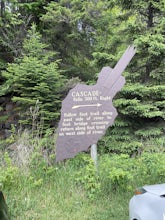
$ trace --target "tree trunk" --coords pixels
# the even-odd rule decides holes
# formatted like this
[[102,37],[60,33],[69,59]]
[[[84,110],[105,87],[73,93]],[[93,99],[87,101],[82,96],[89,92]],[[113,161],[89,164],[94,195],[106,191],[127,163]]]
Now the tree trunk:
[[3,19],[5,9],[5,5],[4,1],[1,0],[0,5],[1,9],[0,7],[0,15]]
[[147,9],[148,13],[148,17],[147,24],[147,28],[150,28],[154,26],[153,20],[154,16],[154,9],[152,3],[150,3],[148,7],[148,11]]

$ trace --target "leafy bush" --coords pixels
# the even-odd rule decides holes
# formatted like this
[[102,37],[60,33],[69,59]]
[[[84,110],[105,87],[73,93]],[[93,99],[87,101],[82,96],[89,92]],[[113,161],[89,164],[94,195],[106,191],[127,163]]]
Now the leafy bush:
[[[82,153],[83,154],[79,154],[77,158],[72,160],[71,165],[73,162],[73,166],[78,170],[76,170],[75,175],[75,180],[78,185],[83,187],[87,193],[89,198],[93,199],[95,196],[100,190],[100,183],[99,178],[96,167],[95,166],[94,161],[90,158],[88,154]],[[77,165],[77,168],[76,167]]]
[[137,165],[138,163],[137,172],[137,179],[142,180],[143,183],[148,184],[152,184],[160,182],[160,183],[165,181],[165,154],[159,153],[150,153],[146,152],[142,154],[142,156],[137,159]]
[[152,153],[146,152],[138,156],[139,157],[134,157],[132,158],[125,154],[117,155],[113,154],[109,155],[104,155],[100,157],[99,168],[99,177],[102,191],[105,193],[109,192],[110,194],[112,191],[121,190],[128,191],[132,190],[136,187],[141,185],[161,183],[165,181],[165,154],[159,153]]
[[0,166],[0,188],[10,189],[13,185],[17,185],[18,172],[18,168],[15,166],[13,166],[11,159],[8,154],[9,153],[5,153],[4,156],[4,161],[3,165]]
[[130,171],[134,168],[134,165],[133,160],[135,159],[129,158],[129,156],[125,154],[118,155],[116,154],[112,155],[114,154],[110,155],[104,155],[100,157],[99,168],[100,179],[103,192],[110,192],[119,189],[123,189],[124,187],[126,191],[127,190],[131,188],[131,181],[133,180],[133,176]]

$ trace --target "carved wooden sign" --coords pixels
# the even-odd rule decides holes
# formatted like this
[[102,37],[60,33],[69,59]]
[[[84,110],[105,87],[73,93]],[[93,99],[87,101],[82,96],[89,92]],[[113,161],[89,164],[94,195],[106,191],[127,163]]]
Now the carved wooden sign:
[[121,89],[125,83],[125,79],[121,75],[124,70],[134,55],[135,54],[135,50],[133,46],[129,46],[119,61],[113,69],[109,67],[104,67],[99,74],[97,84],[91,86],[83,84],[79,84],[75,87],[69,91],[67,97],[63,100],[62,104],[61,113],[61,118],[59,124],[58,131],[58,135],[56,145],[56,161],[60,161],[65,159],[74,157],[78,152],[87,151],[90,146],[95,143],[104,135],[107,128],[113,124],[113,122],[117,115],[117,110],[113,107],[112,100],[116,93],[121,90]]

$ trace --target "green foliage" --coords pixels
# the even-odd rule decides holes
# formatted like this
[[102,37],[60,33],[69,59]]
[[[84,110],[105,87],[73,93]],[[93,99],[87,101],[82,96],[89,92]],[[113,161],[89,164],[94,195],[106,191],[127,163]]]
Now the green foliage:
[[138,136],[143,137],[143,139],[146,139],[150,137],[157,137],[162,135],[163,133],[162,129],[160,128],[156,128],[150,127],[148,128],[143,128],[136,131],[135,134]]
[[[98,1],[97,7],[99,8],[99,19],[95,19],[94,22],[96,31],[94,43],[94,50],[92,54],[93,56],[93,65],[95,65],[100,68],[104,66],[109,66],[114,67],[114,66],[121,56],[123,51],[125,50],[127,46],[132,41],[128,41],[127,36],[125,31],[125,27],[126,27],[135,20],[135,16],[131,14],[128,19],[127,11],[124,10],[122,11],[121,7],[113,2],[114,3],[107,1]],[[120,37],[123,36],[125,37]]]
[[99,177],[93,160],[90,158],[88,154],[84,154],[82,153],[74,159],[69,164],[71,163],[72,166],[76,167],[77,171],[75,175],[75,180],[78,185],[78,186],[82,186],[86,191],[90,199],[94,199],[97,193],[98,194],[100,190],[100,188]]
[[[139,29],[139,32],[132,32],[132,30],[127,29],[130,34],[131,38],[133,37],[135,44],[137,48],[137,59],[134,63],[134,68],[132,68],[137,70],[135,74],[129,74],[126,79],[131,82],[125,86],[122,92],[123,99],[117,102],[117,106],[121,109],[121,113],[125,115],[134,116],[141,118],[160,118],[164,119],[164,80],[165,80],[162,68],[163,67],[165,50],[164,40],[164,33],[160,27],[160,25],[164,19],[162,14],[163,0],[157,1],[148,1],[132,2],[129,6],[130,10],[137,14],[136,18],[136,22]],[[127,2],[121,1],[123,6],[125,7]],[[123,103],[123,106],[120,105]]]
[[[13,163],[7,152],[0,157],[5,159],[1,161],[0,170],[0,182],[7,195],[7,202],[9,206],[12,218],[19,218],[25,215],[25,219],[33,218],[46,219],[60,218],[64,219],[73,216],[73,219],[81,219],[81,216],[85,216],[79,210],[85,209],[86,219],[90,216],[93,219],[100,219],[100,215],[106,219],[117,219],[117,216],[121,216],[122,219],[128,219],[128,213],[126,211],[123,218],[123,211],[128,208],[128,200],[132,197],[134,189],[145,184],[150,184],[161,183],[165,181],[165,154],[163,153],[164,147],[164,141],[153,138],[150,142],[147,139],[144,144],[149,146],[145,149],[142,145],[142,152],[137,155],[131,157],[127,154],[103,154],[98,156],[98,171],[88,153],[82,153],[73,158],[66,161],[55,164],[54,160],[55,156],[54,151],[49,154],[45,154],[44,149],[53,149],[52,133],[49,129],[43,138],[33,135],[29,131],[28,140],[24,138],[26,133],[22,134],[24,142],[18,139],[17,144],[22,143],[21,147],[30,145],[33,150],[26,168],[23,166],[16,167]],[[153,151],[151,144],[155,146],[162,145],[162,151],[158,151],[159,147]],[[134,142],[133,144],[140,147],[139,143]],[[54,210],[55,206],[58,212]],[[117,122],[122,126],[122,123]],[[93,210],[91,214],[91,209]]]
[[[46,45],[41,43],[41,37],[37,31],[36,33],[36,27],[34,24],[31,29],[27,38],[24,43],[24,52],[23,57],[16,62],[8,65],[7,71],[3,72],[3,75],[6,79],[6,83],[9,87],[9,90],[6,92],[13,92],[14,95],[12,99],[13,101],[18,103],[20,107],[21,117],[22,119],[26,119],[30,116],[28,110],[29,112],[30,107],[33,115],[33,109],[37,101],[38,105],[38,110],[37,114],[38,118],[45,121],[45,125],[51,124],[53,125],[57,119],[59,115],[60,99],[61,95],[60,92],[63,85],[64,80],[58,68],[58,60],[54,61],[53,57],[54,53],[46,51]],[[27,123],[27,121],[24,122]]]
[[0,167],[0,188],[7,189],[9,189],[16,185],[17,185],[18,172],[18,168],[15,166],[13,166],[11,159],[8,154],[9,153],[5,153],[4,156],[4,161]]
[[[127,143],[116,142],[117,138],[120,141],[130,142],[139,141],[142,137],[142,139],[155,137],[158,138],[164,135],[162,122],[164,122],[165,109],[164,100],[164,82],[165,78],[164,69],[164,56],[165,52],[164,37],[164,30],[163,26],[164,22],[164,18],[163,14],[164,6],[163,0],[155,1],[121,1],[117,1],[117,6],[105,10],[105,16],[103,21],[100,17],[100,22],[104,21],[107,25],[97,27],[101,34],[95,37],[102,38],[95,47],[96,52],[94,53],[95,63],[100,66],[107,64],[113,67],[117,60],[120,56],[120,52],[124,49],[124,44],[130,44],[130,42],[134,42],[137,50],[136,54],[124,75],[126,78],[126,84],[122,90],[113,102],[119,113],[119,116],[125,125],[116,124],[112,127],[111,132],[106,133],[111,136],[108,141],[106,138],[106,145],[109,149],[113,149],[113,145],[117,146],[128,145]],[[112,24],[116,23],[120,22],[116,29]],[[121,10],[121,6],[123,10],[115,14],[116,10]],[[127,124],[129,120],[129,128]],[[114,21],[112,17],[112,16],[114,16]],[[104,36],[110,36],[107,38]]]
[[13,62],[15,58],[20,56],[22,52],[22,44],[27,32],[28,26],[30,22],[31,18],[31,15],[23,15],[23,14],[19,12],[19,7],[18,9],[17,1],[8,2],[2,1],[2,6],[4,3],[4,7],[5,8],[1,9],[0,20],[0,46],[1,44],[0,50],[1,54],[0,56],[2,61],[6,62]]
[[123,189],[127,191],[131,189],[131,183],[133,179],[133,175],[131,172],[133,165],[134,167],[133,159],[130,159],[128,155],[126,154],[123,154],[119,155],[105,155],[100,158],[99,166],[100,170],[100,172],[99,170],[101,184],[103,192],[110,192],[114,190],[115,191],[121,189]]
[[118,194],[119,193],[105,194],[107,195],[101,194],[95,197],[95,200],[92,200],[86,196],[86,192],[81,188],[77,187],[73,180],[73,172],[72,167],[66,166],[68,165],[61,164],[60,168],[54,175],[54,179],[48,178],[43,177],[43,182],[40,186],[36,187],[33,186],[33,182],[28,181],[28,176],[27,178],[23,175],[19,177],[19,183],[15,189],[14,187],[9,191],[5,192],[9,209],[12,219],[22,218],[27,219],[31,219],[33,218],[42,220],[47,219],[59,219],[63,220],[68,219],[88,219],[89,217],[94,220],[101,219],[109,219],[114,220],[121,216],[123,220],[128,219],[128,215],[127,206],[131,194],[122,193]]
[[98,9],[95,2],[91,1],[77,1],[73,0],[69,2],[66,0],[62,1],[50,2],[46,8],[47,13],[43,15],[41,19],[44,25],[43,34],[46,38],[51,44],[54,49],[58,48],[59,56],[61,60],[61,67],[65,72],[68,78],[77,77],[84,81],[91,80],[95,78],[95,68],[91,67],[91,56],[93,37],[95,35],[95,31],[93,22],[95,18],[99,15]]
[[121,122],[119,118],[118,118],[112,127],[107,130],[106,134],[98,143],[98,149],[101,154],[108,153],[114,153],[121,154],[119,153],[129,154],[130,156],[134,155],[138,155],[142,153],[141,152],[145,151],[152,152],[164,152],[164,123],[159,122],[156,127],[152,125],[154,124],[155,126],[155,122],[150,122],[152,123],[147,122],[145,125],[145,122],[141,124],[139,121],[135,120],[132,121],[132,124],[130,124],[131,120],[127,124],[123,119]]
[[164,153],[165,149],[165,141],[164,137],[162,138],[155,138],[147,139],[147,142],[146,139],[144,139],[142,151],[146,152],[155,153],[155,152],[160,153]]
[[137,139],[135,139],[134,134],[134,129],[133,131],[131,120],[127,120],[127,121],[119,117],[118,117],[111,128],[107,129],[106,135],[98,142],[99,150],[100,152],[111,153],[122,153],[131,155],[138,152],[138,148],[139,150],[141,147],[141,142]]
[[9,147],[8,146],[16,142],[17,138],[16,131],[15,127],[12,125],[11,124],[10,134],[7,138],[3,139],[2,137],[0,140],[0,151],[5,149]]
[[118,99],[115,101],[115,105],[119,108],[121,109],[121,113],[124,115],[129,115],[133,117],[144,117],[148,118],[161,117],[163,118],[164,116],[164,112],[160,110],[162,110],[162,108],[158,108],[158,106],[154,106],[153,102],[149,101],[144,103],[141,103],[139,99],[138,101],[135,97],[135,99]]
[[[40,148],[34,150],[31,157],[29,162],[30,166],[30,171],[28,179],[29,183],[33,185],[33,187],[38,187],[43,184],[44,179],[54,180],[56,174],[58,170],[58,166],[55,165],[55,155],[52,153],[49,154],[51,155],[45,154],[44,155],[44,151],[42,152]],[[30,180],[29,178],[30,176]]]
[[[5,116],[0,116],[0,123],[1,123],[5,122],[8,118],[10,116],[7,115],[3,115]],[[0,111],[2,110],[4,109],[0,109]]]
[[125,186],[128,182],[130,180],[131,176],[128,171],[125,171],[120,168],[114,168],[110,171],[109,176],[110,177],[108,177],[111,182],[112,188],[117,189],[117,187],[120,187],[125,188]]
[[22,12],[24,14],[31,14],[33,17],[33,21],[35,21],[39,27],[40,23],[39,20],[42,15],[43,14],[45,13],[45,9],[44,8],[49,2],[49,0],[36,0],[34,1],[29,1],[25,2],[23,1],[19,1],[17,4],[19,8],[20,12]]
[[165,178],[165,167],[164,154],[160,153],[155,153],[153,154],[149,153],[145,153],[139,158],[138,158],[137,162],[139,165],[137,175],[137,179],[139,175],[140,177],[140,173],[143,177],[143,180],[141,181],[145,182],[145,184],[157,183],[161,183],[164,182]]
[[146,152],[136,158],[134,157],[130,158],[129,156],[125,154],[117,155],[105,155],[100,158],[99,165],[100,173],[99,171],[100,177],[101,190],[104,192],[110,192],[114,190],[116,191],[121,190],[129,191],[134,189],[133,188],[135,187],[147,184],[153,184],[160,183],[164,182],[165,177],[164,173],[165,161],[165,155],[160,152],[154,153],[150,153]]

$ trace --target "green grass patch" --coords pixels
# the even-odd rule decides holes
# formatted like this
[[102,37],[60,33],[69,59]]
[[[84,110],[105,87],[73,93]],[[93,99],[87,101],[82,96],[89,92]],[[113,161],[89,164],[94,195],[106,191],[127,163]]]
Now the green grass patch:
[[24,166],[20,167],[13,163],[8,154],[5,153],[2,161],[0,167],[1,172],[0,177],[0,185],[6,196],[10,214],[12,219],[17,220],[65,220],[118,220],[116,219],[128,220],[129,216],[128,211],[128,204],[130,199],[133,195],[136,187],[146,184],[150,184],[161,183],[165,181],[165,153],[152,153],[144,152],[142,155],[132,158],[125,154],[105,154],[98,157],[98,172],[96,169],[93,162],[88,154],[82,153],[74,158],[58,164],[54,163],[54,154],[49,155],[46,159],[39,147],[31,155],[29,162]]
[[42,185],[36,187],[32,187],[25,182],[20,185],[17,189],[13,188],[9,190],[5,190],[6,195],[10,213],[11,215],[11,219],[22,220],[47,220],[45,219],[54,220],[56,219],[61,220],[78,220],[76,219],[85,220],[112,220],[121,219],[125,220],[128,219],[128,202],[131,195],[127,193],[123,193],[117,192],[105,195],[104,194],[100,194],[91,200],[86,192],[79,187],[76,187],[69,178],[67,182],[65,176],[64,178],[65,173],[61,173],[60,181],[47,180],[42,183]]

